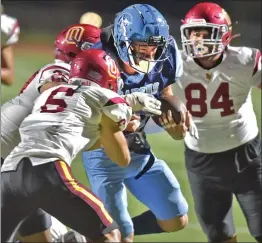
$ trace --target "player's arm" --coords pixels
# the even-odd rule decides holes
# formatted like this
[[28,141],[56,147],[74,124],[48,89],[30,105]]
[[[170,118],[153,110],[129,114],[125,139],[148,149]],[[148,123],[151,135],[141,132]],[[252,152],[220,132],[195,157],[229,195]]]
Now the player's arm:
[[64,82],[49,82],[47,83],[46,83],[42,85],[37,89],[39,89],[39,93],[43,93],[44,91],[53,87],[58,86],[66,83]]
[[106,153],[110,159],[120,166],[127,166],[130,161],[130,155],[127,142],[122,132],[126,127],[130,120],[132,116],[132,112],[141,111],[146,112],[150,114],[161,115],[160,107],[161,103],[153,97],[149,95],[144,93],[135,92],[121,97],[116,97],[111,99],[104,105],[103,110],[103,114],[101,122],[101,128],[100,141]]
[[[182,76],[183,72],[183,61],[180,52],[174,39],[172,38],[173,40],[171,44],[171,47],[170,52],[172,56],[175,63],[175,67],[174,74],[172,80],[169,80],[167,85],[162,91],[161,95],[162,97],[167,96],[174,96],[174,94],[172,88],[172,84],[173,84]],[[171,137],[176,140],[183,139],[187,130],[185,124],[183,123],[185,120],[186,114],[181,114],[182,118],[181,123],[182,124],[176,124],[172,117],[172,115],[170,112],[167,114],[163,113],[159,121]]]
[[[192,118],[191,114],[185,109],[183,109],[181,113],[181,120],[179,124],[176,124],[174,120],[173,119],[171,111],[170,110],[167,114],[163,113],[159,120],[160,123],[165,129],[172,138],[176,140],[180,140],[184,138],[186,134],[187,130],[190,134],[190,135],[198,139],[198,134],[196,126],[193,121]],[[173,96],[173,91],[170,84],[169,86],[168,86],[168,87],[164,89],[162,93],[162,97],[167,96]]]
[[[162,113],[162,115],[159,119],[159,121],[160,123],[171,137],[176,140],[180,140],[184,138],[186,134],[187,128],[184,123],[185,118],[186,114],[181,114],[182,119],[181,120],[181,124],[176,124],[172,117],[172,115],[171,110],[168,114]],[[171,84],[165,88],[163,90],[161,94],[162,97],[169,96],[174,96],[174,95]]]
[[255,87],[261,89],[261,54],[260,50],[251,48],[246,48],[246,53],[248,53],[247,55],[249,58],[247,62],[248,62],[248,67],[250,67],[250,75],[248,81],[248,88],[253,87]]
[[161,96],[173,96],[174,94],[172,88],[172,86],[170,85],[165,88],[163,90],[161,94]]
[[[7,32],[1,33],[1,63],[1,83],[2,83],[6,85],[10,85],[13,83],[14,75],[14,57],[13,45],[17,43],[19,39],[20,28],[17,20],[16,19],[9,16],[5,15],[5,21],[2,23],[8,25],[8,29]],[[3,40],[2,38],[3,35]]]
[[100,137],[100,142],[103,147],[105,152],[111,160],[115,162],[117,165],[122,166],[127,166],[130,162],[131,159],[127,143],[123,133],[119,125],[107,116],[103,114],[101,121],[100,126],[101,124]]
[[12,85],[14,76],[14,63],[13,52],[13,48],[12,44],[1,49],[1,83],[5,84],[6,85]]
[[102,145],[100,139],[100,138],[95,142],[96,143],[92,145],[91,148],[88,149],[88,151],[90,151],[98,149],[102,147]]
[[[159,121],[164,128],[171,137],[176,140],[180,140],[184,138],[188,129],[187,124],[189,127],[189,121],[190,119],[189,114],[188,112],[184,113],[181,113],[181,117],[182,117],[180,124],[176,124],[172,117],[172,115],[171,111],[167,113],[168,114],[163,113],[159,120]],[[171,85],[170,85],[163,89],[161,97],[168,96],[172,96],[174,95],[173,92]]]
[[[181,112],[181,120],[180,124],[176,124],[172,117],[172,115],[171,111],[167,114],[163,113],[159,121],[161,124],[172,138],[176,140],[180,140],[184,138],[188,130],[192,131],[196,129],[192,121],[190,113],[188,112],[189,111]],[[172,87],[175,82],[183,75],[183,60],[180,52],[174,39],[173,37],[172,39],[172,43],[170,51],[170,55],[174,58],[172,59],[175,64],[174,73],[172,77],[168,82],[166,86],[162,91],[161,95],[162,97],[167,96],[174,96],[173,90]]]
[[64,84],[68,82],[68,76],[69,70],[63,67],[58,67],[60,66],[52,65],[54,66],[49,66],[44,69],[38,74],[39,76],[39,80],[37,86],[39,93],[43,93],[44,91],[53,87],[58,86]]
[[[180,140],[184,138],[188,129],[189,128],[185,125],[189,123],[189,112],[181,114],[181,119],[182,117],[180,124],[176,124],[172,117],[172,115],[171,111],[167,113],[169,114],[162,113],[162,115],[159,119],[160,123],[171,137],[176,140]],[[182,75],[183,71],[183,63],[182,58],[178,49],[175,40],[174,43],[175,55],[176,67],[175,79],[169,81],[169,85],[163,89],[161,95],[162,97],[169,96],[174,96],[174,94],[172,88],[172,84],[176,82]]]
[[259,50],[255,49],[254,58],[254,64],[252,74],[250,81],[250,85],[257,88],[261,89],[261,61],[262,63],[261,56],[261,52]]

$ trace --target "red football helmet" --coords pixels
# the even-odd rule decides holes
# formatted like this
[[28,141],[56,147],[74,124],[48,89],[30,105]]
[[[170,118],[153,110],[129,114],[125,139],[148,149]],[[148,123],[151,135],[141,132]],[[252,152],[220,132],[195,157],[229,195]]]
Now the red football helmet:
[[71,64],[71,68],[69,76],[69,84],[80,85],[94,86],[98,86],[109,89],[115,92],[119,92],[123,86],[123,80],[121,79],[119,70],[114,60],[108,55],[107,55],[105,51],[98,49],[89,49],[83,51],[77,55],[74,59]]
[[[203,2],[195,5],[186,15],[183,21],[183,25],[181,27],[181,35],[183,51],[185,51],[186,54],[195,58],[214,55],[220,53],[224,51],[227,45],[229,45],[232,39],[239,35],[232,36],[232,23],[230,18],[227,12],[221,7],[218,4],[209,2]],[[208,31],[208,35],[201,39],[195,39],[191,37],[191,32],[199,30],[199,29]]]
[[58,59],[63,61],[67,63],[70,63],[75,56],[83,50],[85,50],[89,48],[94,44],[95,44],[100,41],[100,37],[101,29],[98,28],[92,25],[86,24],[74,24],[61,31],[58,35],[55,41],[55,59]]

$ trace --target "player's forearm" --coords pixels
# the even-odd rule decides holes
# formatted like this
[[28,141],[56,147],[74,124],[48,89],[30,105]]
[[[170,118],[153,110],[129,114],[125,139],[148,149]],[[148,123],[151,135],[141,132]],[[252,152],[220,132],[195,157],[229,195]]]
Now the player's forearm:
[[1,83],[5,84],[6,85],[12,85],[13,83],[13,81],[14,75],[12,70],[8,68],[1,68]]
[[162,90],[161,95],[162,96],[173,96],[174,95],[173,92],[171,85],[168,86]]
[[101,133],[102,140],[101,138],[101,142],[105,152],[111,160],[121,167],[124,167],[129,165],[131,159],[130,154],[126,140],[122,132],[120,131],[108,136],[103,136]]
[[[179,140],[184,139],[186,133],[184,129],[184,127],[179,124],[175,127],[170,127],[165,129],[168,134],[175,140]],[[162,90],[161,97],[170,96],[174,96],[174,95],[171,84]],[[167,124],[168,122],[168,118],[166,122]]]
[[100,123],[101,127],[100,134],[100,141],[103,147],[105,152],[111,160],[120,166],[126,166],[130,163],[131,157],[130,159],[130,154],[126,140],[123,133],[119,128],[119,126],[106,116],[103,116]]
[[96,144],[92,145],[93,146],[89,149],[87,150],[90,151],[95,150],[101,148],[102,147],[100,139],[99,139],[94,143]]
[[39,92],[42,93],[46,90],[51,88],[57,86],[65,84],[64,82],[49,82],[44,84],[39,88]]

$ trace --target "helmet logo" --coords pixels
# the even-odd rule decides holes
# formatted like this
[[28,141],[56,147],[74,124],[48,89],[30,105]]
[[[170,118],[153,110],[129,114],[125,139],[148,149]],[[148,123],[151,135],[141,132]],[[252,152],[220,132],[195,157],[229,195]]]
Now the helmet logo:
[[117,77],[117,71],[118,69],[115,63],[115,62],[110,56],[106,55],[105,57],[108,69],[108,75],[111,77],[116,79]]
[[159,23],[165,22],[162,17],[158,17],[157,20],[158,24]]
[[120,27],[121,26],[125,26],[125,27],[129,25],[131,25],[132,22],[129,20],[132,20],[132,16],[129,14],[125,14],[119,18]]
[[222,10],[222,14],[226,21],[226,22],[229,27],[230,30],[232,28],[231,24],[232,25],[231,19],[230,18],[227,12],[223,9]]
[[118,93],[123,89],[124,85],[123,79],[119,77],[117,80],[117,91]]
[[189,19],[188,24],[206,24],[206,20],[204,19]]
[[68,30],[66,34],[66,40],[68,44],[77,44],[75,43],[80,42],[84,33],[84,28],[80,26],[75,26],[77,27],[73,27]]

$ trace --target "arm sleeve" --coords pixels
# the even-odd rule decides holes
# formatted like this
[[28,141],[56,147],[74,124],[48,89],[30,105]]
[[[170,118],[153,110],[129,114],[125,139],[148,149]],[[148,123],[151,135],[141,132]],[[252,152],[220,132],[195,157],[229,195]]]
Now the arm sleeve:
[[260,50],[256,49],[254,49],[253,59],[253,66],[252,75],[250,79],[250,85],[253,86],[257,87],[257,86],[261,85],[261,54]]
[[105,105],[102,108],[103,113],[119,125],[120,129],[123,131],[126,127],[130,120],[132,115],[132,109],[126,102],[123,98],[119,97],[116,96],[116,97],[109,99]]
[[19,39],[20,29],[17,19],[14,18],[4,14],[5,15],[1,15],[1,38],[2,46],[7,46],[12,45],[18,42]]
[[171,65],[173,69],[173,72],[171,72],[170,78],[165,86],[168,86],[175,83],[182,75],[183,73],[183,62],[180,51],[179,50],[177,46],[177,44],[174,38],[172,37],[170,37],[170,55],[169,60],[170,58]]
[[69,71],[67,68],[57,65],[48,65],[39,71],[38,76],[37,89],[39,90],[40,87],[44,84],[50,82],[63,82],[67,83],[68,81],[68,77]]
[[181,52],[179,50],[175,41],[174,39],[175,44],[176,56],[176,66],[175,79],[175,83],[180,77],[181,79],[181,77],[183,73],[183,61],[181,56]]

